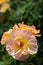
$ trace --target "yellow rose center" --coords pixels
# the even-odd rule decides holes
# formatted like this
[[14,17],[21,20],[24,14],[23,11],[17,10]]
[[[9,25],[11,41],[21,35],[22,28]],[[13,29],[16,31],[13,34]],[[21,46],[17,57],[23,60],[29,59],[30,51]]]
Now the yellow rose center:
[[29,43],[25,38],[21,37],[18,37],[14,39],[18,42],[17,44],[19,45],[19,49],[22,49],[24,45],[28,48],[29,47]]

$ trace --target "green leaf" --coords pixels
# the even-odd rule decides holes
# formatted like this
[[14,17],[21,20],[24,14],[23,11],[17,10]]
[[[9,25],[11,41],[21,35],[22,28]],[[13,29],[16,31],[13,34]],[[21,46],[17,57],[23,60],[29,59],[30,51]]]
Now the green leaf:
[[4,65],[4,62],[0,62],[0,65]]

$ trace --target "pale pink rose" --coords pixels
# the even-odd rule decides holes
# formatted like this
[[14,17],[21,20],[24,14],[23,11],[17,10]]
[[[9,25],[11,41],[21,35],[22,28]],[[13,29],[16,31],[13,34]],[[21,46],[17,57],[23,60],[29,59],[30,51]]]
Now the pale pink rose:
[[37,40],[35,36],[34,35],[30,35],[32,34],[28,31],[26,30],[13,30],[10,35],[9,41],[8,39],[6,42],[6,49],[11,56],[15,59],[21,61],[26,61],[24,60],[28,59],[29,56],[37,53],[38,49]]

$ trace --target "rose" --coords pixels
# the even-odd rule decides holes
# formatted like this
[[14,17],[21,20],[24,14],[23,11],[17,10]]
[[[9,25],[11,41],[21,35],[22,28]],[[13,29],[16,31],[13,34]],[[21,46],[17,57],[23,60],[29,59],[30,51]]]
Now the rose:
[[[28,26],[23,23],[21,24],[20,22],[19,27],[16,25],[13,26],[13,28],[3,34],[1,41],[1,44],[5,44],[6,45],[6,49],[9,54],[15,59],[21,61],[26,61],[24,60],[28,59],[29,56],[37,53],[38,49],[37,40],[35,36],[41,36],[37,33],[41,32],[38,30],[36,30],[35,26]],[[31,32],[31,30],[32,30],[32,31]],[[35,31],[34,32],[34,30],[35,30]]]

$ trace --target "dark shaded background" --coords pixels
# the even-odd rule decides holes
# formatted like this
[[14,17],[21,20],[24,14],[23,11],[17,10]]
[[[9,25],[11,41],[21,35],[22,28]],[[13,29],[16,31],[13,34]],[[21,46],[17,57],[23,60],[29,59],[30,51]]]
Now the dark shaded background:
[[30,56],[30,58],[23,62],[18,61],[13,59],[10,55],[9,56],[6,50],[5,51],[5,46],[2,46],[0,43],[0,65],[43,65],[43,0],[10,0],[10,8],[12,9],[7,10],[6,13],[2,14],[1,12],[0,15],[0,41],[3,33],[3,32],[7,31],[11,28],[13,28],[11,27],[15,24],[19,24],[17,23],[23,22],[28,25],[35,25],[37,29],[41,29],[40,30],[41,37],[37,38],[38,42],[39,50],[38,48],[38,53],[36,55]]

